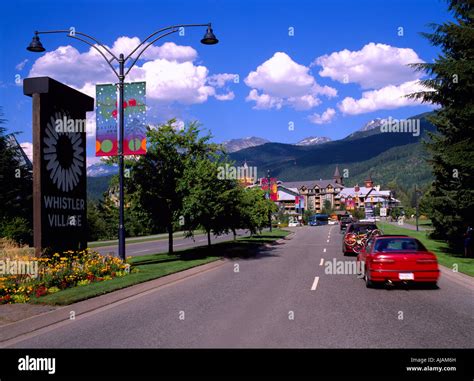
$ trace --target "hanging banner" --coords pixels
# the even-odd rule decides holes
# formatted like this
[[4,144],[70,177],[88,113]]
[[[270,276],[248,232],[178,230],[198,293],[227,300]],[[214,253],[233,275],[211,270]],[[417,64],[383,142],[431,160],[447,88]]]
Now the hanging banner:
[[117,156],[118,151],[117,130],[117,99],[116,86],[113,84],[102,84],[96,86],[96,156]]
[[278,201],[278,190],[277,179],[275,178],[271,178],[269,179],[265,177],[261,179],[261,189],[266,192],[266,196],[267,200],[268,198],[272,200],[273,201]]
[[[124,84],[124,155],[140,155],[146,153],[146,93],[145,82],[138,82]],[[116,85],[112,84],[96,85],[96,156],[117,156],[118,152],[118,127],[117,120],[118,114]]]
[[275,178],[271,178],[270,181],[270,199],[273,201],[278,201],[278,190],[277,179]]
[[299,203],[299,207],[300,209],[304,209],[305,207],[305,200],[304,196],[300,196]]
[[124,134],[124,155],[142,155],[146,154],[146,91],[145,82],[138,82],[134,83],[129,83],[125,84],[124,93],[124,123],[125,127]]

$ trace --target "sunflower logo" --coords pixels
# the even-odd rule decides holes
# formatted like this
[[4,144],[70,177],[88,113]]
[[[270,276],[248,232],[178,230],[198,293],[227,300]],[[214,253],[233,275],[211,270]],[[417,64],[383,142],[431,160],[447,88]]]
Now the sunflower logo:
[[68,192],[75,188],[79,182],[85,162],[83,154],[84,150],[81,146],[82,144],[81,132],[64,132],[56,130],[56,121],[68,119],[68,115],[64,111],[60,111],[51,116],[50,120],[47,124],[43,141],[44,141],[45,147],[43,151],[44,159],[47,163],[46,168],[49,173],[50,178],[60,191]]

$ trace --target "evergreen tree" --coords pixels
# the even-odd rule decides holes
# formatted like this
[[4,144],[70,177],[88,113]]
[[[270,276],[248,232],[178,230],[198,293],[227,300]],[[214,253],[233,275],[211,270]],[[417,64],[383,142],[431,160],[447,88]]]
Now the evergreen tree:
[[9,143],[5,128],[1,126],[7,121],[1,117],[3,116],[0,109],[0,213],[0,236],[5,236],[23,243],[32,243],[32,174],[29,168],[21,163],[19,159],[20,152],[13,146]]
[[410,97],[441,106],[428,119],[437,127],[437,133],[432,134],[427,146],[431,156],[430,160],[434,177],[433,187],[429,194],[430,199],[429,204],[430,216],[437,236],[448,239],[453,246],[459,243],[467,224],[472,226],[474,205],[474,183],[473,179],[474,167],[474,97],[474,50],[473,1],[450,0],[448,7],[455,19],[442,24],[432,24],[433,33],[422,33],[432,44],[440,48],[442,52],[433,63],[422,63],[411,65],[418,70],[424,71],[429,75],[429,79],[421,81],[428,89],[422,92],[411,94]]

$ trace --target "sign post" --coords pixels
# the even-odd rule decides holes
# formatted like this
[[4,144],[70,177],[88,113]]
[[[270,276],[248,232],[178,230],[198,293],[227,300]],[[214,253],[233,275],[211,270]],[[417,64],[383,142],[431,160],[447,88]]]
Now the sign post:
[[26,78],[23,83],[24,94],[33,97],[33,217],[35,254],[40,257],[45,250],[57,252],[68,250],[86,249],[87,245],[87,203],[86,180],[86,112],[94,110],[94,99],[49,77]]

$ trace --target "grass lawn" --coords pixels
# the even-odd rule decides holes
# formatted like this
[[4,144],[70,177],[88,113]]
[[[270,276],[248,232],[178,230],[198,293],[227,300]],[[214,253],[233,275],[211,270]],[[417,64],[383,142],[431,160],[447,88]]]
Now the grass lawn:
[[178,251],[173,256],[165,253],[133,257],[128,262],[140,272],[130,274],[123,277],[101,282],[94,283],[84,286],[71,288],[38,298],[32,297],[30,302],[57,305],[67,305],[127,287],[211,262],[225,257],[232,258],[250,258],[266,243],[271,243],[289,234],[291,232],[278,229],[274,229],[272,233],[267,232],[251,237],[238,238],[237,241],[229,241],[216,243],[209,248],[205,246]]
[[432,239],[427,237],[427,232],[423,231],[418,232],[382,222],[378,222],[377,225],[387,234],[402,234],[414,237],[420,240],[428,249],[436,254],[440,264],[452,269],[455,263],[458,267],[458,271],[471,276],[474,276],[474,258],[463,258],[461,253],[450,254],[448,245],[446,242]]

